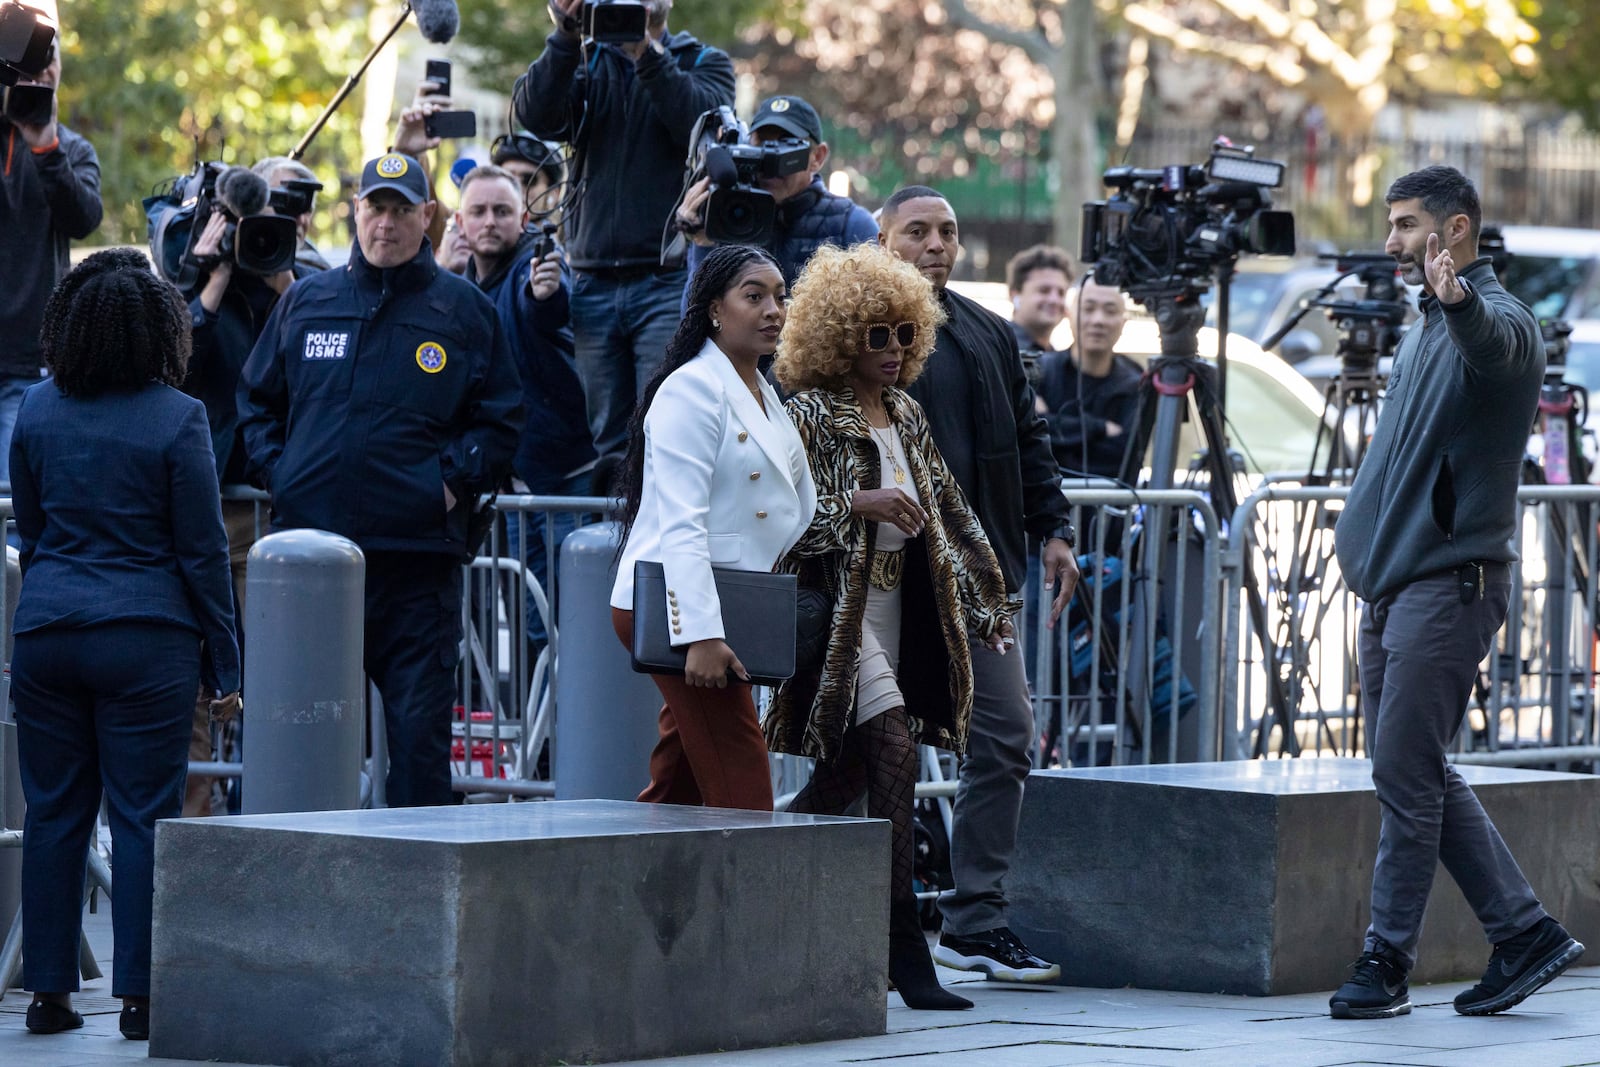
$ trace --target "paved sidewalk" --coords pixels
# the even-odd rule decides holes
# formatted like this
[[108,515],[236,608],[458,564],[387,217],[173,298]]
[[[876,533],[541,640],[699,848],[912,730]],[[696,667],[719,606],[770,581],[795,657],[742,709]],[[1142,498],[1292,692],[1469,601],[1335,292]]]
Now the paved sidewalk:
[[[648,1062],[665,1067],[822,1067],[859,1063],[892,1067],[1047,1067],[1099,1064],[1151,1067],[1335,1067],[1339,1065],[1406,1065],[1412,1067],[1572,1067],[1600,1063],[1600,967],[1576,967],[1508,1014],[1479,1019],[1456,1016],[1450,1002],[1465,983],[1413,988],[1414,1013],[1395,1020],[1336,1021],[1326,1017],[1326,993],[1264,998],[1145,991],[1003,985],[940,969],[941,977],[977,1002],[974,1010],[958,1013],[912,1012],[888,993],[888,1033],[880,1037],[762,1050],[736,1051]],[[85,1028],[66,1035],[34,1036],[24,1030],[27,995],[15,990],[0,1001],[0,1065],[7,1067],[104,1067],[132,1059],[170,1065],[181,1061],[147,1060],[145,1044],[122,1040],[116,1028],[120,1003],[109,996],[109,977],[87,984],[76,1005],[86,1016]],[[110,960],[109,916],[105,908],[87,920],[93,946],[108,973]]]

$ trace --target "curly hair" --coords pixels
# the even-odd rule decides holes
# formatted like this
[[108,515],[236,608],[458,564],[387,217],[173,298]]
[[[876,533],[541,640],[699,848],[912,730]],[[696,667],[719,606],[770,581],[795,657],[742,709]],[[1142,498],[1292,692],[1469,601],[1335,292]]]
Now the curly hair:
[[933,349],[936,329],[946,320],[931,283],[913,266],[872,243],[862,243],[846,249],[826,245],[813,254],[795,283],[784,328],[779,340],[773,372],[785,389],[794,392],[814,387],[837,391],[849,382],[869,324],[915,322],[918,328],[916,342],[903,356],[897,384],[903,388],[917,379]]
[[622,527],[617,553],[619,559],[638,512],[643,494],[645,440],[644,429],[646,417],[657,392],[665,379],[700,353],[711,335],[710,302],[725,296],[752,263],[762,263],[782,272],[772,254],[758,247],[729,244],[714,247],[699,265],[688,286],[686,313],[666,348],[665,357],[653,378],[648,382],[630,419],[628,445],[614,475],[613,493],[623,501],[619,517]]
[[174,386],[183,382],[191,350],[190,316],[177,287],[155,275],[145,254],[135,249],[113,249],[92,254],[63,278],[46,303],[40,337],[44,361],[62,395],[88,397],[111,391],[134,390],[153,382]]

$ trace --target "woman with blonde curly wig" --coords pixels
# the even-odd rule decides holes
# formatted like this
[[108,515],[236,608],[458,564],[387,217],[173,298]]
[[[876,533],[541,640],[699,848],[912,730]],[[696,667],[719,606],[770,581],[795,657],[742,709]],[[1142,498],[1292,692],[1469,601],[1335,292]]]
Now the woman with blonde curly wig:
[[913,854],[912,811],[919,743],[963,751],[973,694],[969,632],[1002,651],[1011,641],[1002,573],[978,521],[932,441],[922,408],[903,391],[928,360],[943,315],[930,284],[915,268],[876,246],[863,244],[845,250],[826,246],[813,255],[795,285],[773,372],[792,395],[787,407],[804,443],[819,500],[813,522],[784,561],[806,587],[824,589],[832,596],[832,625],[823,662],[800,671],[777,691],[764,728],[771,749],[816,758],[814,777],[789,806],[789,811],[840,815],[865,792],[868,815],[892,823],[890,978],[909,1007],[925,1009],[966,1009],[972,1003],[941,988],[935,976],[912,888]]

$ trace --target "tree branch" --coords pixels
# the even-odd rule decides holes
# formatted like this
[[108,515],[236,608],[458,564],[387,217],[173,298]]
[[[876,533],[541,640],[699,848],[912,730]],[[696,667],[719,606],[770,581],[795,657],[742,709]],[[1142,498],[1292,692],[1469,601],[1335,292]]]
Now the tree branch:
[[954,27],[978,31],[995,42],[1019,49],[1033,61],[1041,65],[1049,65],[1051,49],[1043,38],[1023,30],[990,21],[973,12],[964,0],[943,0],[943,5]]
[[1184,50],[1225,59],[1253,71],[1267,73],[1285,87],[1301,84],[1307,76],[1303,66],[1276,47],[1235,41],[1224,37],[1203,34],[1185,27],[1160,10],[1138,3],[1132,3],[1120,9],[1121,17],[1134,27]]

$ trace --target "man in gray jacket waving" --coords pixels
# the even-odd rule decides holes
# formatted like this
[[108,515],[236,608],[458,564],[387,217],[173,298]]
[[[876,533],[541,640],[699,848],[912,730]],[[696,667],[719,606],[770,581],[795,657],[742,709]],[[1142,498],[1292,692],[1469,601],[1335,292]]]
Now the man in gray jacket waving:
[[1423,285],[1422,315],[1398,348],[1382,414],[1335,531],[1337,553],[1348,587],[1365,601],[1358,646],[1362,709],[1382,823],[1364,952],[1329,1004],[1334,1018],[1385,1018],[1410,1012],[1407,982],[1435,869],[1442,862],[1482,924],[1494,951],[1482,981],[1454,999],[1457,1012],[1479,1016],[1509,1009],[1570,966],[1585,948],[1545,911],[1479,801],[1444,755],[1462,722],[1476,673],[1508,611],[1519,468],[1536,407],[1544,366],[1540,331],[1530,310],[1501,287],[1487,257],[1476,257],[1481,214],[1477,191],[1466,177],[1450,166],[1433,166],[1398,179],[1386,194],[1391,230],[1386,246],[1408,283]]

